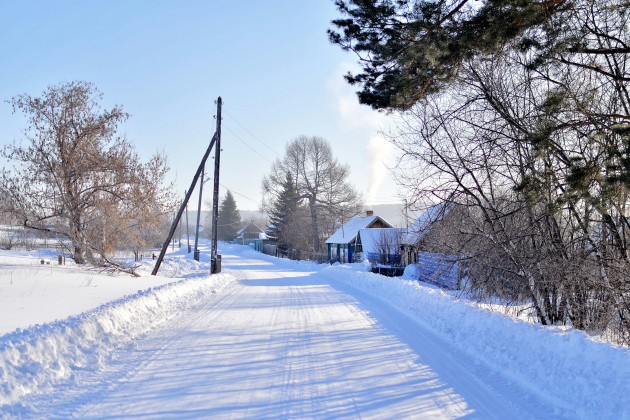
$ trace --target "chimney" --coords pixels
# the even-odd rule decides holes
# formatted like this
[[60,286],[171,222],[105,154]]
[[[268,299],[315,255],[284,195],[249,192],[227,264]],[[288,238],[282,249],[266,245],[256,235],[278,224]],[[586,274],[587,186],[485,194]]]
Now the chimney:
[[367,217],[373,216],[374,214],[373,210],[367,210],[366,215],[367,213]]

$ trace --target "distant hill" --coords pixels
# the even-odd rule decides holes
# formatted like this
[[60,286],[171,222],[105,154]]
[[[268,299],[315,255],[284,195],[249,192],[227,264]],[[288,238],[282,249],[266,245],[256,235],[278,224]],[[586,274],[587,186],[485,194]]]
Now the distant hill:
[[[261,211],[239,210],[241,215],[241,220],[247,222],[254,220],[254,222],[261,227],[264,227],[267,221],[268,214],[259,212]],[[207,217],[211,217],[212,211],[210,210],[201,210],[200,226],[205,226],[205,221]],[[191,228],[196,225],[196,221],[197,211],[190,211],[188,216],[189,220],[189,225]],[[185,214],[183,217],[185,223]]]

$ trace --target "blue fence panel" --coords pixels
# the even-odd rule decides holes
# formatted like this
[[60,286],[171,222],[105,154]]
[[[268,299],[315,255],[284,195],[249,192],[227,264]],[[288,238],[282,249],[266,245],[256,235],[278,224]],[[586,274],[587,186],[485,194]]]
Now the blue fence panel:
[[401,254],[389,254],[384,256],[383,259],[381,254],[368,252],[367,257],[368,261],[372,263],[377,264],[389,265],[399,267],[401,264]]
[[457,290],[458,286],[458,264],[457,257],[453,256],[423,252],[418,252],[417,272],[418,280],[450,290]]

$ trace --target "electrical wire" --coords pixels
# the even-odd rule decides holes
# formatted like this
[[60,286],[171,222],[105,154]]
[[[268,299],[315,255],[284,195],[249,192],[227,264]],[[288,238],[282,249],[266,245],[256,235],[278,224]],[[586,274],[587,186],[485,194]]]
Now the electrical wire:
[[226,128],[229,131],[237,138],[249,148],[257,154],[263,159],[268,162],[273,164],[274,163],[267,159],[237,135],[228,127],[223,123],[222,122],[222,127]]
[[396,200],[401,200],[400,198],[391,196],[393,197],[373,197],[374,200],[383,200],[387,201]]
[[281,157],[281,154],[280,154],[270,147],[256,136],[250,131],[247,129],[241,124],[232,116],[227,111],[223,110],[223,111],[242,128],[255,138],[266,147],[270,150],[276,154]]
[[217,227],[222,227],[229,226],[240,225],[240,221],[238,222],[231,223],[229,224],[217,225]]
[[221,186],[227,189],[231,192],[236,194],[253,202],[260,205],[260,203],[242,194],[237,192],[230,188],[220,183]]

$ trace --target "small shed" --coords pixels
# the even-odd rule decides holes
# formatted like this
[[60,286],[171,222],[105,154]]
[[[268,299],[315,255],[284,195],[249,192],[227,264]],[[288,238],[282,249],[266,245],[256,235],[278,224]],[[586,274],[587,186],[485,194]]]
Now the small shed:
[[373,211],[368,211],[366,217],[355,217],[351,219],[340,228],[326,241],[328,254],[328,259],[332,260],[336,259],[344,263],[348,263],[352,262],[357,236],[361,229],[388,228],[392,228],[392,225],[380,217],[373,215]]
[[363,253],[363,258],[371,263],[395,266],[401,266],[400,243],[407,230],[404,228],[373,228],[371,229],[361,229],[358,233],[355,246],[355,253]]

